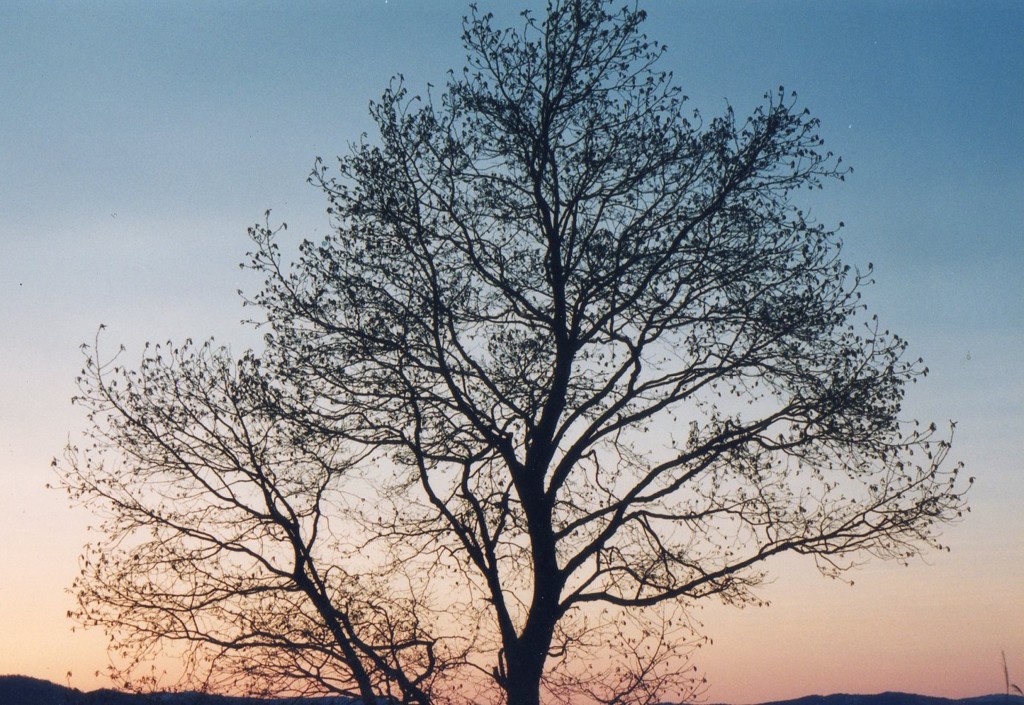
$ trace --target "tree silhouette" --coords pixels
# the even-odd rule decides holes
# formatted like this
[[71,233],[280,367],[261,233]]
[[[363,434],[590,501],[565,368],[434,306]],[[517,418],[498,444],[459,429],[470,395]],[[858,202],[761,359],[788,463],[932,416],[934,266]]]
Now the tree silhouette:
[[731,111],[705,122],[656,63],[664,49],[640,32],[644,12],[598,0],[563,0],[517,30],[497,28],[474,7],[465,24],[466,67],[439,96],[412,97],[399,79],[371,106],[380,141],[359,143],[331,169],[319,160],[311,178],[328,196],[334,229],[322,242],[303,242],[293,262],[280,252],[281,227],[255,226],[250,266],[265,275],[265,287],[250,300],[267,319],[266,350],[234,364],[212,349],[146,357],[138,371],[109,376],[97,355],[85,378],[85,400],[104,445],[126,455],[125,466],[96,465],[72,453],[65,481],[82,501],[101,499],[114,518],[105,530],[115,543],[154,527],[140,549],[86,572],[80,584],[84,620],[130,628],[129,645],[176,639],[214,646],[223,663],[273,679],[309,678],[338,692],[419,703],[446,697],[447,674],[488,685],[512,705],[582,697],[601,702],[656,702],[687,693],[693,678],[680,647],[692,639],[685,606],[704,597],[750,602],[772,555],[808,554],[826,575],[838,575],[865,556],[906,560],[936,541],[936,529],[965,507],[957,468],[943,469],[949,442],[899,417],[905,386],[927,372],[858,302],[869,276],[842,263],[838,231],[813,221],[796,203],[800,191],[846,174],[816,134],[818,123],[780,87],[743,121]]
[[309,439],[273,411],[281,407],[277,392],[263,377],[259,360],[249,353],[237,362],[208,343],[196,348],[189,342],[179,348],[155,346],[135,371],[91,357],[79,381],[84,392],[75,401],[89,409],[95,443],[69,452],[63,480],[74,500],[103,510],[103,543],[86,547],[81,575],[74,585],[79,607],[74,615],[82,624],[103,626],[118,636],[116,646],[128,661],[125,676],[167,644],[180,644],[187,672],[207,688],[221,686],[262,694],[324,692],[358,697],[371,704],[377,698],[426,703],[428,683],[455,660],[452,654],[440,652],[424,628],[414,590],[396,595],[377,573],[357,568],[358,547],[343,486],[359,457],[328,439]]

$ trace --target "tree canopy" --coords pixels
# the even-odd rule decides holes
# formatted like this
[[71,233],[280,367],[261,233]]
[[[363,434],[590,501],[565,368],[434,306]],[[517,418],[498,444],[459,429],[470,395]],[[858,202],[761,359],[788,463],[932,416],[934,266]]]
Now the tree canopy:
[[747,117],[702,118],[658,64],[664,48],[641,32],[644,11],[599,0],[561,0],[517,29],[498,28],[473,6],[463,28],[468,64],[438,95],[413,96],[398,78],[370,108],[379,132],[330,166],[319,160],[310,180],[326,193],[333,229],[321,242],[303,241],[295,259],[282,256],[283,226],[255,225],[250,265],[266,282],[249,300],[266,319],[266,349],[239,358],[207,345],[148,351],[135,369],[91,352],[79,400],[91,413],[95,448],[70,451],[62,476],[73,497],[107,512],[103,535],[78,584],[81,621],[106,626],[132,655],[172,640],[184,643],[196,675],[244,679],[269,691],[309,684],[321,691],[420,704],[471,695],[521,705],[586,697],[599,702],[656,702],[685,696],[695,681],[683,647],[696,639],[685,616],[694,599],[752,602],[773,555],[806,554],[828,575],[838,575],[867,555],[905,561],[937,541],[937,529],[964,509],[964,485],[946,461],[948,441],[899,416],[906,385],[927,373],[920,360],[906,360],[906,344],[865,312],[859,293],[871,276],[842,262],[839,230],[814,221],[799,206],[800,193],[847,173],[817,135],[818,122],[780,87]]

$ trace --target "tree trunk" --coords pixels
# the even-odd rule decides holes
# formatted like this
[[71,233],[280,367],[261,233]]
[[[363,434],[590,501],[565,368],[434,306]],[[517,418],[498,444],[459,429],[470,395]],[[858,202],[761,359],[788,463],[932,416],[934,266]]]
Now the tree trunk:
[[547,649],[538,650],[534,649],[523,649],[514,657],[508,659],[507,688],[508,705],[540,705],[540,689]]
[[506,648],[507,677],[506,681],[507,705],[540,705],[540,693],[545,665],[558,619],[558,590],[551,590],[552,585],[548,584],[541,587],[534,597],[528,621],[520,637],[511,648]]

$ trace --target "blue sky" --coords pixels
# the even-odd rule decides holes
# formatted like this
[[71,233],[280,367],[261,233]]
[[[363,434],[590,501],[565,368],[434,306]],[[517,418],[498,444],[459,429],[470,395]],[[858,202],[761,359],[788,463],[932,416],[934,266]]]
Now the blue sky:
[[[106,344],[140,352],[142,341],[212,336],[241,348],[255,341],[235,291],[258,286],[237,267],[248,249],[244,231],[269,208],[297,234],[315,238],[327,225],[324,199],[304,181],[317,155],[330,159],[372,127],[365,108],[398,72],[415,93],[461,65],[460,22],[466,4],[448,0],[349,0],[290,4],[262,2],[0,2],[0,520],[0,625],[0,670],[62,680],[71,667],[74,684],[90,688],[106,662],[100,635],[71,634],[63,616],[89,516],[68,510],[60,494],[45,490],[49,461],[84,423],[68,402],[80,361],[77,348],[106,323]],[[999,649],[1024,673],[1024,472],[1024,127],[1024,2],[725,2],[650,0],[647,33],[669,45],[664,66],[707,117],[720,113],[728,100],[741,116],[781,83],[820,119],[826,144],[855,168],[847,182],[808,196],[807,202],[823,222],[842,221],[848,263],[875,263],[878,283],[866,296],[871,307],[933,370],[907,397],[907,416],[959,422],[954,453],[978,479],[970,519],[946,532],[953,550],[906,569],[874,564],[854,575],[855,587],[827,582],[795,562],[780,566],[768,610],[703,609],[704,630],[717,641],[700,660],[712,681],[711,699],[743,702],[837,690],[911,689],[957,696],[1002,688]],[[495,10],[513,21],[511,5]]]

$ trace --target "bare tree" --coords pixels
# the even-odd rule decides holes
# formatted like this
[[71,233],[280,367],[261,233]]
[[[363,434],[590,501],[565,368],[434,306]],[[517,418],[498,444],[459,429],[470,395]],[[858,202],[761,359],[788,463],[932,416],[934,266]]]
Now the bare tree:
[[61,479],[72,498],[104,514],[102,543],[87,546],[75,590],[80,608],[73,616],[86,625],[106,627],[126,662],[125,677],[167,644],[182,660],[193,683],[259,693],[335,693],[363,700],[427,703],[434,678],[457,659],[437,647],[414,588],[396,595],[380,573],[358,558],[360,548],[343,483],[354,483],[353,465],[361,459],[329,439],[308,437],[273,415],[278,394],[251,353],[234,362],[225,350],[188,343],[180,348],[155,346],[135,371],[101,359],[95,347],[79,380],[83,393],[76,401],[87,409],[94,427],[90,445],[69,450]]
[[[319,580],[304,609],[280,617],[297,655],[355,646],[338,680],[370,678],[367,694],[383,683],[413,700],[437,670],[433,656],[446,641],[406,615],[428,614],[458,594],[483,618],[459,662],[485,675],[511,705],[582,696],[601,702],[652,702],[677,696],[694,682],[677,648],[693,638],[686,622],[661,611],[712,596],[731,602],[751,601],[772,555],[807,554],[826,575],[838,575],[866,555],[905,561],[936,541],[936,530],[965,507],[959,468],[945,469],[948,441],[899,417],[905,386],[926,373],[920,361],[905,360],[906,344],[866,315],[858,298],[869,277],[841,262],[838,231],[813,221],[795,204],[800,191],[846,174],[816,134],[818,123],[780,88],[746,119],[700,117],[656,64],[664,49],[640,32],[644,12],[598,0],[554,1],[541,21],[526,13],[522,30],[498,29],[474,8],[464,27],[467,66],[439,96],[411,97],[399,80],[372,107],[381,140],[359,144],[331,170],[318,161],[312,180],[326,191],[335,228],[321,243],[304,242],[294,263],[281,256],[279,228],[255,226],[251,266],[265,275],[265,287],[252,299],[270,322],[262,367],[248,357],[246,377],[278,390],[259,426],[281,458],[260,456],[253,482],[268,502],[301,502],[242,555],[285,583],[316,558]],[[296,557],[328,515],[324,503],[302,504],[337,477],[350,496],[370,501],[373,512],[339,509],[361,518],[360,529],[426,585],[449,588],[365,593],[348,585],[344,553],[297,558],[291,569],[266,556],[279,531]],[[199,552],[184,561],[182,588],[159,587],[147,604],[169,617],[158,625],[174,638],[210,641],[207,634],[179,625],[180,604],[218,589],[246,594],[228,564]],[[227,417],[227,425],[204,425],[198,457],[253,456],[231,397],[199,384],[194,395],[176,400],[176,413]],[[135,452],[153,425],[96,372],[92,405],[124,420],[112,442],[145,468],[186,467],[161,445]],[[120,508],[151,503],[121,494],[131,475],[86,467],[71,484]],[[96,576],[86,580],[103,604],[130,611],[141,593],[110,594]],[[165,496],[168,516],[197,516],[192,494]],[[330,634],[332,612],[373,616]],[[160,566],[118,564],[133,584]],[[159,399],[187,376],[186,366],[171,366]],[[141,509],[127,534],[164,518]],[[203,487],[234,502],[230,481]],[[238,609],[223,618],[238,625],[253,613]],[[369,609],[347,607],[350,598],[373,602]],[[113,484],[84,484],[81,478],[98,476]],[[234,538],[216,544],[234,556]],[[599,664],[617,650],[614,668]]]

